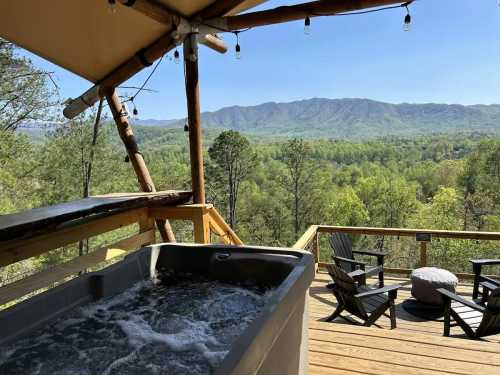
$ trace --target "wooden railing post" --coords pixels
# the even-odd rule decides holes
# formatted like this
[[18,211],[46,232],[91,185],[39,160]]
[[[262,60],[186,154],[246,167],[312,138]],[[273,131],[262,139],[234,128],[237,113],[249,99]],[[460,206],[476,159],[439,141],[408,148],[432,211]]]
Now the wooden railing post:
[[206,207],[201,207],[201,209],[197,210],[193,218],[194,232],[194,239],[195,243],[205,244],[209,244],[211,242],[210,235],[210,219],[208,211]]
[[319,257],[320,253],[319,248],[319,235],[320,234],[316,233],[313,240],[312,245],[312,252],[314,256],[315,262],[315,264],[318,264],[320,260]]
[[427,242],[423,241],[421,241],[420,244],[420,267],[426,267],[428,262],[427,261]]

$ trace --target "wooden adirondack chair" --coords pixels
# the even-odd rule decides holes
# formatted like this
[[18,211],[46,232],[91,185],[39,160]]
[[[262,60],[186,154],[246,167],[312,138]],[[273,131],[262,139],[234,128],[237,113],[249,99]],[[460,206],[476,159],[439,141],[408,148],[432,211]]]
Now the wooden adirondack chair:
[[[370,288],[366,286],[359,286],[355,279],[363,275],[364,271],[358,270],[347,273],[339,267],[328,263],[327,268],[330,275],[334,281],[334,285],[331,288],[338,302],[337,308],[325,321],[331,321],[340,316],[352,323],[359,324],[358,322],[340,315],[344,310],[361,319],[364,326],[371,326],[383,315],[389,316],[391,323],[391,329],[396,328],[396,315],[394,302],[397,297],[397,291],[402,285],[391,285],[376,289]],[[384,313],[389,309],[390,315]]]
[[[500,333],[500,286],[490,283],[486,281],[479,284],[483,287],[483,300],[487,300],[485,304],[479,304],[465,299],[445,289],[437,289],[442,294],[445,305],[444,324],[444,336],[449,336],[451,326],[460,326],[468,337],[475,339],[486,336]],[[452,318],[456,323],[451,322]]]
[[[500,286],[500,282],[491,278],[482,275],[482,267],[489,265],[500,265],[500,259],[481,259],[477,260],[469,260],[472,264],[475,277],[474,280],[473,293],[472,298],[477,299],[480,293],[479,290],[480,283],[485,281]],[[483,302],[486,302],[483,294]]]
[[[361,250],[353,250],[352,242],[349,236],[344,233],[335,232],[331,234],[329,242],[333,252],[332,258],[336,265],[348,273],[359,269],[364,270],[367,277],[379,274],[378,275],[379,281],[379,287],[384,287],[384,258],[387,253],[373,251]],[[365,255],[375,257],[377,258],[377,265],[374,266],[362,261],[355,260],[354,254]]]

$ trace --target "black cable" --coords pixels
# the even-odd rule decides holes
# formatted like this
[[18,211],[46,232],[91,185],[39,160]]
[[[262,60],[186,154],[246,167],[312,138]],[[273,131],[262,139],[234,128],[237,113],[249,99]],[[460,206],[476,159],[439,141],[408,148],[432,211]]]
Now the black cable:
[[398,5],[388,6],[380,8],[372,9],[361,11],[356,11],[344,13],[335,13],[331,14],[325,13],[326,14],[318,13],[310,13],[310,15],[317,16],[347,16],[365,14],[379,12],[394,9],[402,8],[406,7],[406,8],[416,0],[412,0]]
[[159,65],[162,61],[165,55],[164,53],[155,65],[150,73],[146,79],[143,83],[138,89],[137,92],[129,99],[132,101],[136,98],[139,93],[144,90],[144,88],[157,69]]

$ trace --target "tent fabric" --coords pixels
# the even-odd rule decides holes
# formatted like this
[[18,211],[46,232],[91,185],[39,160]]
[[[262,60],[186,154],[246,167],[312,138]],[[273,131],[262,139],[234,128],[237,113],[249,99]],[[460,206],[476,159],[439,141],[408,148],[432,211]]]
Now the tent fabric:
[[[130,8],[117,4],[115,13],[110,12],[107,0],[9,0],[0,2],[0,37],[8,40],[92,82],[97,82],[122,63],[170,30],[166,26]],[[160,0],[166,7],[188,17],[212,4],[216,0]],[[233,13],[237,13],[263,2],[258,0],[246,0]]]

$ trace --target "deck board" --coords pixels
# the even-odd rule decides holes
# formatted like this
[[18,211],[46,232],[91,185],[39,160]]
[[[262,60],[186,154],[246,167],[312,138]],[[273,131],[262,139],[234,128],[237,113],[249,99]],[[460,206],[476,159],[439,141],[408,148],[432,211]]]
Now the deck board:
[[[332,312],[336,305],[335,297],[325,286],[329,279],[328,274],[318,273],[310,289],[309,310],[309,374],[317,375],[324,374],[340,375],[359,374],[381,375],[392,374],[428,375],[445,374],[486,374],[496,375],[500,374],[500,335],[491,336],[481,340],[469,340],[458,327],[452,328],[450,339],[442,336],[443,320],[427,321],[414,317],[402,308],[401,303],[406,299],[411,297],[410,286],[407,279],[395,278],[386,278],[386,284],[400,283],[404,284],[398,293],[396,313],[398,329],[390,330],[390,320],[383,316],[379,321],[379,327],[362,327],[349,324],[340,317],[331,323],[323,321]],[[457,291],[466,298],[470,298],[472,290],[470,285],[459,284]]]

